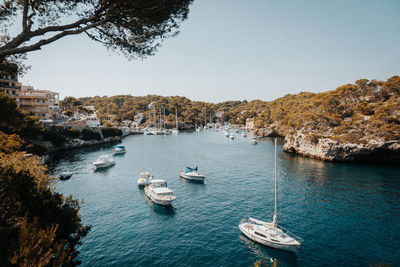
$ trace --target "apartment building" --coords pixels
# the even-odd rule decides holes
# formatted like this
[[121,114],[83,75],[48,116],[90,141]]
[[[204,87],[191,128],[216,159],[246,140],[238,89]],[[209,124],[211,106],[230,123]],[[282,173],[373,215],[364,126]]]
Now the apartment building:
[[20,84],[18,81],[18,77],[17,66],[12,64],[8,64],[4,65],[0,65],[0,92],[3,92],[16,99],[17,105],[19,101],[20,88]]
[[39,117],[43,120],[55,119],[59,115],[60,111],[59,106],[59,93],[54,92],[47,90],[36,90],[31,86],[21,86],[19,98],[19,107],[24,110],[28,111]]

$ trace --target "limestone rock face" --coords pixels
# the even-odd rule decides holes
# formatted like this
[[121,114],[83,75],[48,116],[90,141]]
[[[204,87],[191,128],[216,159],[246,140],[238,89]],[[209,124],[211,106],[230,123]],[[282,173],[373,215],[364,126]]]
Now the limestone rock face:
[[326,161],[339,161],[343,162],[348,161],[375,161],[391,163],[400,162],[400,142],[396,140],[384,142],[375,140],[371,140],[366,144],[341,143],[328,138],[315,139],[298,131],[296,134],[285,136],[285,143],[283,150],[287,152],[296,153],[301,155]]
[[255,130],[255,134],[260,137],[279,137],[281,136],[276,129],[276,127],[275,125],[271,125],[266,128],[260,128]]

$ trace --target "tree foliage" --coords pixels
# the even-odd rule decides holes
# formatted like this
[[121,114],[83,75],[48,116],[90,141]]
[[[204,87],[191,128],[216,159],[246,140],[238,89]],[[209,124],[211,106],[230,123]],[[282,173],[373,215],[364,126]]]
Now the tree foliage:
[[[133,0],[129,1],[121,0],[74,0],[58,1],[36,0],[4,0],[0,5],[0,26],[5,32],[0,38],[0,63],[7,59],[14,61],[28,52],[39,50],[44,46],[67,36],[85,33],[90,39],[104,44],[107,48],[120,52],[130,58],[145,57],[154,53],[164,39],[176,35],[178,31],[180,23],[187,18],[192,0],[156,0],[152,1],[144,0]],[[20,25],[19,33],[12,37],[8,30],[17,19],[21,21],[16,25]]]
[[77,254],[76,247],[81,243],[81,239],[85,237],[90,228],[82,225],[79,213],[79,203],[70,196],[66,198],[61,194],[51,190],[52,180],[46,173],[46,167],[41,165],[38,157],[26,157],[25,153],[17,152],[9,154],[0,153],[0,266],[7,266],[11,265],[20,266],[30,266],[65,265],[75,265],[79,263],[76,259]]
[[[76,259],[78,253],[76,247],[81,244],[81,239],[85,237],[90,228],[81,224],[81,218],[79,212],[79,202],[70,196],[65,198],[62,194],[55,192],[53,188],[53,179],[48,176],[46,167],[41,165],[39,157],[35,156],[29,157],[23,150],[34,150],[28,141],[40,137],[44,130],[37,118],[31,116],[18,110],[14,100],[0,92],[0,266],[73,266],[79,263]],[[51,138],[55,136],[52,131]]]

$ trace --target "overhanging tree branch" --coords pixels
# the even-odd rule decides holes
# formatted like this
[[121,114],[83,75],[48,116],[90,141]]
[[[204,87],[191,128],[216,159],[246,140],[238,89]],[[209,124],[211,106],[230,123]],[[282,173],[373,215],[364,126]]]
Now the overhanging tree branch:
[[[0,5],[0,26],[5,25],[14,18],[21,18],[22,31],[9,40],[7,32],[1,39],[5,41],[0,46],[0,63],[7,58],[41,49],[45,45],[49,44],[66,36],[79,34],[85,32],[92,40],[102,43],[109,49],[118,50],[130,58],[143,57],[153,54],[164,38],[175,36],[178,31],[179,23],[187,18],[189,7],[193,0],[106,0],[77,0],[73,1],[21,0],[17,1],[5,0],[8,5]],[[78,18],[71,23],[71,17]],[[36,42],[36,38],[43,38]],[[70,22],[60,25],[61,22]],[[34,24],[36,28],[32,29]]]

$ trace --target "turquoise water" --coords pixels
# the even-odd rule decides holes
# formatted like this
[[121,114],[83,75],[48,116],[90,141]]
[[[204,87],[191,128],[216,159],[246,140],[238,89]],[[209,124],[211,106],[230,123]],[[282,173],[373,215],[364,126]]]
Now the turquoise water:
[[[57,182],[57,191],[85,200],[81,210],[84,224],[92,225],[92,229],[79,250],[83,266],[249,266],[262,258],[269,262],[276,258],[279,266],[364,266],[384,260],[395,266],[400,265],[400,167],[326,163],[285,153],[281,149],[281,139],[278,148],[278,223],[304,239],[303,248],[296,254],[280,251],[259,245],[249,240],[240,233],[238,225],[242,218],[249,216],[268,221],[272,220],[273,210],[274,145],[272,139],[261,140],[258,145],[250,145],[250,137],[244,138],[237,135],[235,140],[229,140],[221,132],[203,131],[199,133],[182,133],[178,136],[130,136],[122,140],[128,151],[125,155],[115,156],[116,166],[103,171],[93,172],[91,164],[99,155],[111,152],[112,146],[63,152],[52,156],[51,171],[56,173],[69,169],[75,173],[70,180]],[[170,188],[176,192],[177,199],[172,208],[163,208],[149,202],[136,184],[139,173],[146,169],[157,178],[166,179]],[[197,150],[200,171],[207,176],[206,184],[190,183],[178,177],[178,171],[188,165],[195,166]]]

